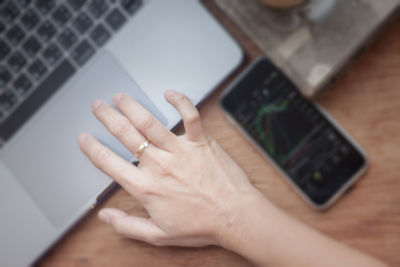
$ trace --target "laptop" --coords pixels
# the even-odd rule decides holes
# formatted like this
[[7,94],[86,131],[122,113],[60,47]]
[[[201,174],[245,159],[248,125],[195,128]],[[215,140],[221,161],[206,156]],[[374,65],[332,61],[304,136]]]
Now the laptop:
[[91,113],[90,105],[96,99],[103,99],[110,102],[115,93],[124,92],[132,96],[148,109],[167,127],[171,129],[180,121],[179,115],[163,98],[163,92],[170,88],[183,92],[197,105],[228,75],[240,64],[243,55],[239,46],[197,0],[33,0],[8,0],[0,2],[0,210],[1,217],[0,237],[0,266],[23,266],[30,265],[53,244],[96,203],[113,181],[99,171],[79,151],[76,141],[80,132],[89,132],[127,160],[134,160],[133,156],[101,126]]

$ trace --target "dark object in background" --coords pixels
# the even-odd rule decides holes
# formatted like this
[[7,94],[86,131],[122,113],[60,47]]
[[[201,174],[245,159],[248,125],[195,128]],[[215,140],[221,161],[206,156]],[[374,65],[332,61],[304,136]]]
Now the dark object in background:
[[220,104],[228,117],[239,129],[280,172],[288,180],[307,202],[317,209],[323,209],[329,206],[355,182],[365,171],[367,167],[366,155],[362,150],[327,114],[314,104],[303,97],[293,83],[277,68],[267,58],[260,58],[249,67],[223,94],[220,100]]

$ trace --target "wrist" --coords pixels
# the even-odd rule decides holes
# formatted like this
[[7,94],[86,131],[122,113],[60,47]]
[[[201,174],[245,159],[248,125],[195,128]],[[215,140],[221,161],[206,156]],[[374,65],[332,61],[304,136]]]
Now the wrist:
[[269,217],[270,212],[276,209],[272,203],[261,194],[257,189],[253,188],[253,189],[242,193],[240,198],[236,197],[233,202],[235,203],[232,208],[232,212],[223,226],[222,224],[222,228],[217,235],[218,245],[219,245],[227,249],[244,256],[248,239],[247,238],[246,233],[254,226],[253,222],[257,221],[261,218]]
[[359,252],[342,245],[313,230],[300,222],[287,215],[275,206],[259,192],[254,189],[254,193],[247,194],[239,199],[236,208],[237,212],[233,214],[226,228],[221,231],[219,237],[219,245],[240,255],[246,258],[254,264],[258,266],[291,266],[295,265],[308,266],[337,266],[337,258],[346,266],[385,266],[384,264],[374,259]]

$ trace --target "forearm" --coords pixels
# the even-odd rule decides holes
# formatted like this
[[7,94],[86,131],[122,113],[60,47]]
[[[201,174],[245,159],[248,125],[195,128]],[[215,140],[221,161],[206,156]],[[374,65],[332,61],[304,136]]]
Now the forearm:
[[386,266],[386,265],[370,257],[343,245],[315,231],[298,221],[290,217],[273,205],[260,194],[253,200],[251,205],[247,204],[243,210],[241,216],[238,216],[223,246],[240,254],[259,266],[330,266]]

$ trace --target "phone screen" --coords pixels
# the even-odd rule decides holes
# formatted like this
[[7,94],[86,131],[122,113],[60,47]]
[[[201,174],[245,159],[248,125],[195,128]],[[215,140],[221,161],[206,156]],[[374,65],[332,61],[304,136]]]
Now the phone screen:
[[323,205],[366,164],[366,160],[361,153],[313,103],[303,97],[291,82],[276,68],[268,60],[263,60],[256,65],[229,93],[222,98],[221,103],[224,108],[253,140],[315,205]]

